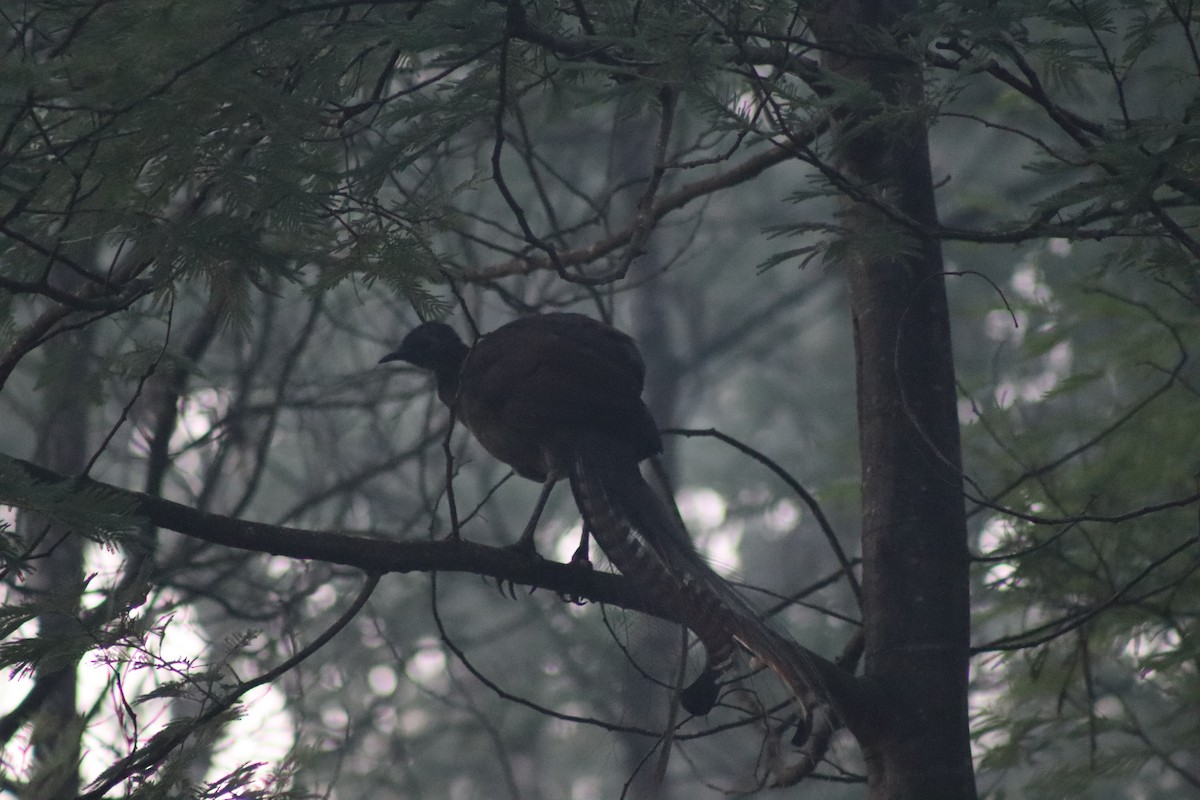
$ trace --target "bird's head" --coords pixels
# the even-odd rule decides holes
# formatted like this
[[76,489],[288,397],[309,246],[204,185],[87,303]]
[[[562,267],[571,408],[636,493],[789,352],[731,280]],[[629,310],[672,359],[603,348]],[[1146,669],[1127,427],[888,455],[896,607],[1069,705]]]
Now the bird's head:
[[406,335],[398,349],[383,357],[379,363],[395,361],[403,361],[420,368],[440,372],[459,369],[469,349],[452,327],[444,323],[434,321],[421,324]]

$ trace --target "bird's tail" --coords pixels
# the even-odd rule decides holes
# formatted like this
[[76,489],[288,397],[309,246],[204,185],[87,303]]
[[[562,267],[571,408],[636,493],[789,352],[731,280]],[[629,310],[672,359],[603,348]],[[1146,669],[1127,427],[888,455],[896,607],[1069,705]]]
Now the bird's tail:
[[682,705],[691,713],[706,713],[717,700],[716,676],[733,664],[737,642],[779,676],[805,712],[820,702],[821,694],[813,684],[816,673],[798,648],[767,625],[749,603],[708,565],[696,551],[675,510],[644,480],[635,458],[605,441],[580,443],[570,470],[570,484],[585,524],[615,566],[685,623],[704,644],[708,661],[704,674],[681,694]]

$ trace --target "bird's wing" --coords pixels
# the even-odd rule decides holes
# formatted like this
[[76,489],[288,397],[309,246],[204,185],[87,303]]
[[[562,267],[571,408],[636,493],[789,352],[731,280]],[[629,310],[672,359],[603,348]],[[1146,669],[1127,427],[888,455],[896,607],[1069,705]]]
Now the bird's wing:
[[615,329],[582,315],[561,313],[519,319],[484,336],[474,345],[462,372],[462,395],[474,408],[469,410],[502,419],[508,426],[538,428],[615,428],[634,424],[639,426],[648,414],[640,397],[644,381],[644,364],[632,340]]

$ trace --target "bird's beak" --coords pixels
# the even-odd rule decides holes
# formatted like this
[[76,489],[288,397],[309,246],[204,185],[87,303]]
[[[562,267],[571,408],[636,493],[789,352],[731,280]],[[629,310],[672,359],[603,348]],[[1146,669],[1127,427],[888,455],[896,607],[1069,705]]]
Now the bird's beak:
[[401,348],[386,355],[378,361],[379,364],[400,360],[405,360],[405,355],[402,348]]

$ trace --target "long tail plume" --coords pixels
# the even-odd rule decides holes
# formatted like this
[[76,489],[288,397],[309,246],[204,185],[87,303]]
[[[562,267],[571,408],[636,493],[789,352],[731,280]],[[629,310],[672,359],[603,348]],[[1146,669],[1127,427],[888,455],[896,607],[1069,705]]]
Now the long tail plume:
[[708,565],[695,549],[677,517],[642,476],[635,459],[613,449],[610,442],[595,441],[578,448],[569,478],[580,512],[602,549],[621,572],[634,580],[687,625],[704,643],[709,663],[704,675],[682,694],[686,710],[704,713],[716,698],[715,674],[732,665],[737,641],[784,682],[807,718],[812,708],[829,705],[816,668],[807,662],[804,652],[764,622],[750,604]]

